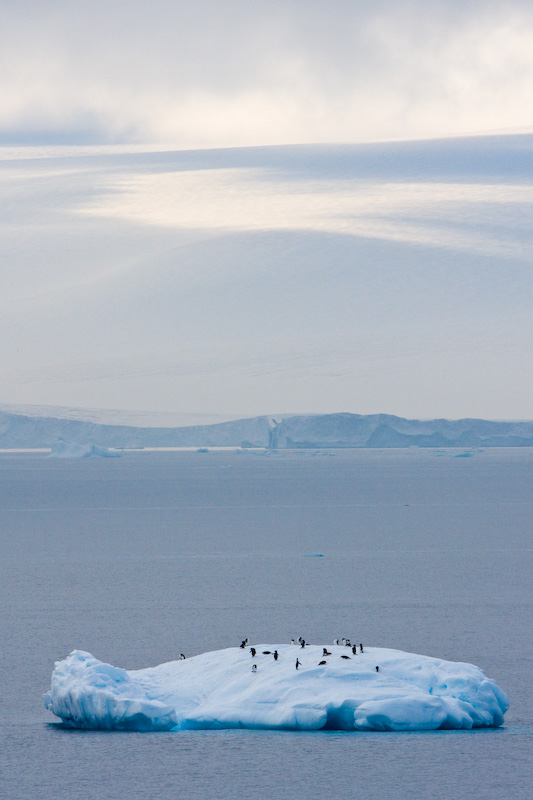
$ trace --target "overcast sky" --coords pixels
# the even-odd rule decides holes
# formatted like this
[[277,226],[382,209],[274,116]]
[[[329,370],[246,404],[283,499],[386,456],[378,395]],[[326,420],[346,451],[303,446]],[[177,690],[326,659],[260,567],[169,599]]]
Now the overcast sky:
[[127,148],[0,148],[0,281],[0,402],[251,416],[262,413],[350,411],[360,413],[388,412],[408,417],[531,418],[533,315],[533,136],[501,136],[363,145],[309,146],[131,153]]
[[409,417],[531,418],[533,315],[533,148],[531,135],[450,136],[533,130],[533,3],[480,0],[320,0],[150,0],[16,0],[0,0],[0,284],[0,402],[250,416],[284,412],[387,412]]
[[529,0],[371,0],[180,0],[2,0],[0,35],[0,135],[3,142],[40,141],[100,142],[121,141],[170,142],[182,148],[297,142],[353,141],[419,137],[530,127],[533,102],[533,6]]

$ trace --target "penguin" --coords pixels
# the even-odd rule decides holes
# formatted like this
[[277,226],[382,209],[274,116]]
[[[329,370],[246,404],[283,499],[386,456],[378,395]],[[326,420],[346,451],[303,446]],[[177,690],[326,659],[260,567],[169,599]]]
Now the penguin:
[[246,647],[247,641],[248,640],[242,640],[240,647],[242,649],[244,649]]
[[181,660],[185,660],[186,657],[185,656],[183,653],[181,653],[179,659]]
[[338,639],[334,639],[333,644],[335,645],[339,645],[339,641]]
[[355,656],[357,653],[357,651],[355,643],[352,648],[352,652]]
[[298,658],[297,657],[296,664],[296,669],[297,671],[300,665],[301,667],[301,661],[300,663]]
[[250,648],[250,652],[253,658],[256,654],[256,649],[253,647]]
[[341,655],[341,658],[346,659],[350,659],[350,657],[346,655]]
[[273,654],[274,660],[277,661],[279,656],[278,652],[276,649]]
[[345,646],[347,641],[345,637],[343,637],[341,641],[342,641],[342,645],[344,645]]
[[262,651],[262,653],[266,655],[271,654],[271,651]]
[[303,641],[301,636],[299,636],[297,640],[297,643],[299,644],[303,643],[301,642]]
[[363,653],[364,652],[363,647],[363,646],[360,642],[360,653]]
[[328,664],[326,660],[321,660],[323,661],[320,661],[318,665],[320,666]]
[[323,656],[327,656],[331,655],[331,652],[328,651],[327,648],[324,647],[323,650]]
[[350,639],[346,639],[346,646],[350,647],[351,646],[351,642]]
[[294,639],[291,639],[290,643],[291,645],[295,645],[296,643]]
[[301,647],[302,649],[305,648],[306,644],[306,642],[303,638],[301,641]]
[[379,666],[377,666],[375,668],[377,673],[378,671],[379,673]]
[[255,664],[253,664],[252,669],[251,668],[252,673],[256,673],[257,671],[257,665]]

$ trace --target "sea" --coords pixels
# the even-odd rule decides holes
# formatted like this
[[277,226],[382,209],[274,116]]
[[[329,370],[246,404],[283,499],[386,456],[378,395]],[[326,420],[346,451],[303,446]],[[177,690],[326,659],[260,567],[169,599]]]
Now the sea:
[[[42,453],[0,453],[0,795],[7,800],[189,798],[309,800],[363,797],[367,800],[493,799],[528,800],[533,796],[531,757],[533,753],[532,585],[533,449],[438,450],[437,449],[350,450],[159,452],[140,450],[109,459],[53,459]],[[504,727],[489,730],[400,733],[250,731],[246,730],[131,733],[68,730],[43,707],[42,694],[49,688],[54,662],[80,648],[113,665],[134,669],[239,644],[243,638],[262,643],[287,643],[300,635],[309,642],[326,645],[343,636],[363,645],[388,647],[479,665],[510,697]]]

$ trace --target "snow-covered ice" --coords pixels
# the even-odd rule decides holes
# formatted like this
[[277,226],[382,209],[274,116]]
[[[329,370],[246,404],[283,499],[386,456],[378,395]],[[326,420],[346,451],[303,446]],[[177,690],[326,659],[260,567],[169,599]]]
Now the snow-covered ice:
[[[302,730],[331,729],[369,731],[408,731],[502,726],[509,701],[504,692],[476,666],[388,649],[369,647],[354,655],[349,647],[328,645],[329,656],[323,656],[323,646],[309,645],[303,649],[297,646],[255,644],[256,656],[252,657],[250,649],[229,648],[163,664],[153,668],[129,671],[103,663],[87,652],[75,650],[64,660],[56,662],[50,689],[44,696],[45,706],[70,727],[93,729],[150,731],[239,728]],[[272,655],[276,649],[279,655],[276,661]],[[297,657],[302,664],[296,669]]]

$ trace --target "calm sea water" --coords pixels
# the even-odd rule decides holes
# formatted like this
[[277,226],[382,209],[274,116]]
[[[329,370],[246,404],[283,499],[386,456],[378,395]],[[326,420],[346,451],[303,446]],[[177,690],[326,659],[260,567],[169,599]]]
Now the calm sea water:
[[[533,449],[488,450],[457,458],[458,451],[412,450],[258,454],[225,453],[132,453],[110,460],[53,460],[40,455],[0,454],[0,687],[0,792],[9,800],[35,798],[149,798],[180,795],[202,798],[309,798],[365,796],[368,800],[446,798],[531,800],[530,765],[533,742],[531,629],[532,607]],[[345,635],[369,645],[393,647],[480,665],[510,696],[511,706],[502,729],[470,732],[401,733],[300,733],[235,731],[138,734],[67,731],[42,707],[41,694],[48,689],[53,663],[78,647],[120,667],[137,668],[240,643],[242,638],[264,642],[286,642],[298,635],[321,644]]]

